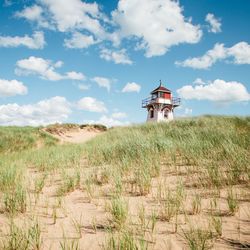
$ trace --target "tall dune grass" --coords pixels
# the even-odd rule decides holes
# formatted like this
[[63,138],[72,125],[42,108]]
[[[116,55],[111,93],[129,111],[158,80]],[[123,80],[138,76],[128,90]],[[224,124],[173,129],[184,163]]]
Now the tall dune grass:
[[47,146],[50,145],[55,145],[56,140],[52,137],[42,131],[38,128],[28,127],[0,127],[0,154],[2,153],[6,153],[19,152],[23,150],[32,148],[36,147],[39,142]]
[[249,166],[250,154],[250,118],[226,117],[213,117],[207,116],[202,118],[178,120],[170,123],[148,124],[130,127],[117,128],[110,130],[106,133],[86,143],[85,151],[90,165],[110,165],[110,167],[118,167],[123,172],[131,171],[146,170],[153,176],[159,165],[166,163],[175,163],[177,158],[183,165],[190,166],[188,165],[197,166],[200,172],[206,179],[203,184],[206,185],[217,186],[233,184],[248,181],[250,176]]

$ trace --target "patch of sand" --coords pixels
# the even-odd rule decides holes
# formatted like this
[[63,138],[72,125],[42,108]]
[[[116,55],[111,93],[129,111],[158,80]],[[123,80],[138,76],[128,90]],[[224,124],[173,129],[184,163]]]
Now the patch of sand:
[[48,131],[44,130],[47,134],[48,133],[57,139],[58,139],[60,143],[83,143],[93,138],[103,132],[101,131],[96,129],[92,129],[84,128],[83,129],[79,128],[69,130],[61,131],[58,133],[49,133]]

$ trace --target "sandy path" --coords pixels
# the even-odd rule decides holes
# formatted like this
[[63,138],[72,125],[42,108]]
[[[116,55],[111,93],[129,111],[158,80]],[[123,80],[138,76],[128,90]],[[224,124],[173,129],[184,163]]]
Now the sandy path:
[[101,131],[95,130],[82,129],[78,128],[80,129],[69,130],[71,131],[66,131],[56,134],[49,133],[50,132],[46,131],[48,133],[60,141],[60,143],[83,143],[93,138],[101,133]]

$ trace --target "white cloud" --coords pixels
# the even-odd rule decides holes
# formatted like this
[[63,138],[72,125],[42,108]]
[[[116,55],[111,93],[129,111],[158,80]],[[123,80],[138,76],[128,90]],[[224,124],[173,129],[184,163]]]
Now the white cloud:
[[156,0],[152,1],[138,0],[120,0],[118,4],[118,9],[112,12],[113,21],[120,26],[120,30],[118,32],[121,38],[134,37],[138,38],[138,48],[146,50],[146,57],[159,56],[165,54],[171,46],[177,45],[181,43],[196,43],[200,40],[202,33],[199,26],[196,26],[191,23],[191,19],[187,20],[182,14],[183,10],[178,1],[166,0]]
[[217,79],[216,80],[206,85],[199,85],[195,86],[187,85],[177,90],[177,92],[181,98],[189,100],[193,99],[198,100],[205,100],[217,102],[223,102],[227,103],[234,102],[249,101],[250,99],[250,95],[247,90],[245,86],[241,83],[235,81],[227,82],[223,80]]
[[34,21],[38,23],[38,26],[46,28],[50,28],[50,24],[46,20],[44,16],[44,12],[41,6],[37,5],[32,5],[34,6],[27,7],[23,10],[15,13],[15,16],[19,18],[24,18],[28,20],[29,21]]
[[139,93],[141,89],[141,86],[138,84],[134,82],[128,82],[124,87],[122,90],[122,92],[137,92]]
[[221,32],[221,25],[220,20],[215,17],[214,14],[210,13],[209,12],[206,16],[205,20],[209,23],[210,27],[209,28],[209,32],[211,32],[216,33]]
[[197,69],[206,69],[212,66],[216,61],[221,60],[226,58],[226,51],[224,45],[225,44],[215,44],[214,48],[206,52],[206,54],[201,57],[186,59],[185,61],[181,62],[176,62],[176,64],[181,66],[184,67],[189,67]]
[[100,58],[101,58],[107,61],[112,61],[116,64],[127,64],[131,65],[133,63],[131,59],[130,59],[126,53],[126,50],[124,49],[119,50],[115,51],[108,49],[102,49],[100,54]]
[[87,3],[80,0],[63,1],[59,0],[40,0],[40,3],[46,8],[48,12],[47,14],[49,18],[51,23],[55,24],[58,30],[62,32],[70,31],[75,30],[86,30],[98,36],[103,36],[105,32],[104,31],[98,19],[101,15],[98,5],[94,2],[95,3]]
[[65,76],[55,71],[55,68],[60,68],[63,64],[62,60],[55,63],[52,62],[52,61],[32,56],[27,59],[24,59],[17,61],[16,66],[17,64],[17,68],[15,69],[15,73],[18,75],[37,75],[43,79],[49,80],[52,81],[56,81],[65,79],[76,80],[84,80],[85,76],[81,73],[75,72],[76,71],[66,72]]
[[123,112],[114,112],[116,113],[112,113],[111,117],[112,115],[112,118],[117,119],[123,119],[127,117],[127,114]]
[[118,120],[106,115],[101,116],[98,120],[88,120],[84,121],[84,123],[93,124],[100,124],[104,125],[108,127],[121,126],[129,125],[129,122],[125,121],[126,122]]
[[108,127],[117,126],[122,126],[130,124],[127,122],[123,122],[119,120],[114,119],[114,118],[103,115],[98,121],[98,123],[102,124]]
[[86,78],[84,74],[83,76],[83,74],[79,72],[71,71],[72,72],[67,72],[66,75],[66,79],[69,78],[67,79],[78,80],[85,80]]
[[40,6],[36,5],[32,5],[34,6],[26,7],[23,11],[17,12],[16,12],[15,16],[18,17],[26,18],[27,19],[33,21],[40,19],[42,14],[43,10]]
[[95,77],[91,79],[93,80],[92,81],[96,82],[100,87],[104,87],[105,88],[109,91],[110,91],[112,80],[107,78],[101,77]]
[[81,99],[77,102],[77,105],[78,109],[79,109],[87,111],[100,113],[105,112],[107,112],[107,109],[104,103],[104,102],[98,100],[92,97],[85,97]]
[[93,38],[95,37],[91,36],[93,35],[88,35],[82,34],[78,32],[75,32],[71,35],[73,36],[69,39],[65,39],[64,42],[64,46],[68,48],[73,48],[77,49],[88,48],[88,47],[97,43],[99,42]]
[[191,108],[185,108],[184,110],[184,114],[188,116],[188,115],[192,115],[192,111],[193,112]]
[[27,88],[22,82],[15,80],[10,80],[0,79],[0,97],[8,97],[18,95],[24,95],[28,93],[28,89]]
[[34,104],[23,105],[19,105],[15,103],[11,104],[1,105],[0,108],[0,124],[5,126],[12,125],[22,126],[27,125],[34,126],[52,124],[52,123],[61,122],[67,119],[69,114],[71,113],[70,105],[64,97],[57,96],[52,98],[44,100]]
[[44,37],[44,33],[39,31],[36,32],[34,32],[34,33],[31,37],[27,35],[23,36],[24,37],[16,36],[13,37],[9,36],[0,36],[0,47],[15,47],[24,46],[31,49],[43,49],[46,43]]
[[250,46],[248,43],[244,42],[240,42],[229,48],[224,47],[224,44],[215,44],[214,48],[206,52],[203,56],[199,57],[190,58],[185,60],[181,62],[177,62],[174,64],[184,67],[189,67],[197,69],[206,69],[210,67],[218,61],[224,59],[233,57],[234,61],[232,61],[236,64],[250,64]]
[[168,0],[119,0],[117,8],[111,14],[109,19],[100,9],[96,2],[90,3],[79,0],[64,1],[60,0],[39,0],[35,5],[27,7],[23,10],[16,13],[17,17],[25,18],[30,21],[35,22],[40,26],[64,32],[72,32],[72,37],[64,40],[64,45],[69,48],[86,48],[94,44],[103,42],[110,41],[116,49],[102,49],[100,57],[108,61],[112,61],[123,64],[132,64],[124,49],[118,49],[124,39],[130,39],[136,43],[135,49],[139,49],[144,50],[147,57],[164,55],[172,46],[182,43],[198,43],[203,33],[202,32],[199,25],[193,25],[190,18],[185,18],[183,14],[183,10],[178,1]]
[[78,86],[79,89],[84,91],[89,89],[90,87],[90,85],[80,84]]
[[175,111],[175,116],[178,117],[187,117],[192,116],[193,111],[192,108],[187,107],[184,105],[180,105],[182,106],[177,107]]
[[230,56],[234,57],[234,63],[237,64],[250,64],[250,44],[249,44],[245,42],[240,42],[229,48],[228,47],[227,52],[228,56]]
[[206,82],[205,82],[200,78],[196,78],[198,79],[195,79],[193,83],[195,84],[202,85],[206,84]]

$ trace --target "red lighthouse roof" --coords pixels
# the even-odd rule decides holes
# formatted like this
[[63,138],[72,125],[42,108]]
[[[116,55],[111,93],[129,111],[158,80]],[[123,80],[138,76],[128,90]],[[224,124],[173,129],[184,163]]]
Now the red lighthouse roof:
[[170,93],[172,92],[168,89],[162,86],[162,82],[160,80],[160,85],[150,93],[153,94],[157,92],[161,92]]

